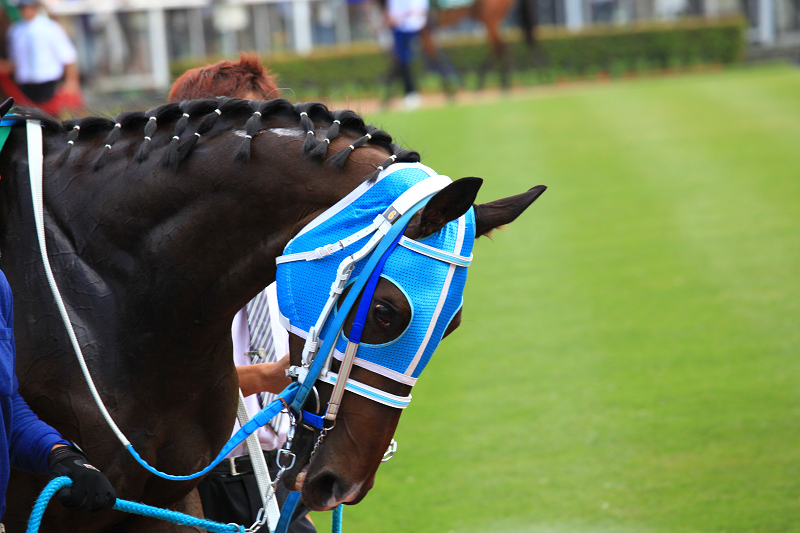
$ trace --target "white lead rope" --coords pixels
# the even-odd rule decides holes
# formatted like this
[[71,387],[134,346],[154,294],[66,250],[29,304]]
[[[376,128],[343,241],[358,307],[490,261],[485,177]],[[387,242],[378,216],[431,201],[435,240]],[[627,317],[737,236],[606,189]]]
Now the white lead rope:
[[[280,517],[280,510],[277,503],[277,499],[273,497],[274,491],[271,485],[271,481],[266,460],[264,456],[259,440],[255,432],[246,437],[246,442],[251,463],[256,479],[263,507],[267,517],[267,523],[269,531],[275,531]],[[240,426],[244,426],[251,418],[245,403],[244,396],[239,388],[237,416]]]
[[94,399],[104,418],[122,444],[127,447],[130,443],[111,417],[101,399],[92,379],[66,308],[53,275],[46,248],[44,225],[44,214],[42,181],[43,173],[42,127],[39,120],[27,120],[28,159],[34,215],[41,254],[46,275],[57,306],[65,326],[87,384]]

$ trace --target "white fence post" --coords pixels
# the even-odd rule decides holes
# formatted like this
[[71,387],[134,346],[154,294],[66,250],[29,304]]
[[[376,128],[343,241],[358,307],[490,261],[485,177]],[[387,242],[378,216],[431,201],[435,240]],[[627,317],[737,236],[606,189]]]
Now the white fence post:
[[295,0],[292,4],[293,9],[292,14],[292,21],[295,51],[299,54],[306,55],[310,53],[312,49],[311,18],[311,8],[309,0]]
[[584,25],[583,8],[583,0],[565,0],[565,11],[566,27],[571,31],[578,31],[582,29]]
[[775,41],[775,9],[774,0],[758,0],[758,40],[761,45],[772,45]]
[[163,8],[153,8],[148,10],[149,40],[151,62],[154,87],[158,89],[167,89],[170,85],[170,77],[168,47],[166,32],[166,18]]
[[189,33],[190,43],[190,48],[192,55],[199,57],[206,56],[206,46],[204,20],[202,8],[194,8],[188,10]]

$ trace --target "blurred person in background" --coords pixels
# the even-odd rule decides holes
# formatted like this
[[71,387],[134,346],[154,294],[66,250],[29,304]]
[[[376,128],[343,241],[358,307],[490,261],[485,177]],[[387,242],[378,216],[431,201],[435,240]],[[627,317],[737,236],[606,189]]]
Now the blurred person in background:
[[[248,412],[253,415],[266,405],[292,381],[284,373],[289,367],[288,332],[280,325],[277,313],[277,297],[274,282],[260,293],[235,315],[232,325],[233,357]],[[255,522],[262,503],[254,470],[245,443],[242,443],[197,486],[205,516],[222,523],[234,523],[248,526]],[[277,98],[280,92],[273,78],[254,54],[240,54],[240,61],[221,61],[212,65],[189,70],[176,80],[169,93],[169,102],[175,102],[190,99],[224,96],[259,100]],[[270,475],[274,479],[278,472],[277,451],[285,442],[289,424],[288,414],[282,412],[256,432],[266,459]],[[308,509],[300,502],[297,507],[288,528],[289,533],[315,533],[316,529],[308,516]],[[276,487],[278,504],[281,508],[289,492],[280,482]],[[240,428],[237,420],[233,428],[234,433]]]
[[41,2],[37,0],[18,0],[17,4],[21,19],[10,26],[7,34],[8,60],[0,61],[0,71],[13,75],[14,79],[22,94],[35,104],[46,103],[54,98],[62,77],[64,81],[61,91],[79,100],[80,90],[79,74],[76,50],[63,28],[43,12]]
[[404,87],[404,105],[406,109],[414,109],[420,106],[420,98],[412,72],[411,65],[413,58],[413,50],[420,32],[428,21],[429,0],[386,0],[386,19],[391,30],[393,39],[392,56],[393,63],[388,78],[388,88],[387,101],[391,93],[391,85],[398,76],[402,79]]

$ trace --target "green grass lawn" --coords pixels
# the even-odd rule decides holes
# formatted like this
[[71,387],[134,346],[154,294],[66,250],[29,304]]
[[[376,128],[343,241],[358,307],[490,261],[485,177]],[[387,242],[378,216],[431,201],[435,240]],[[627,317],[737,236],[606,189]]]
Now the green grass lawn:
[[[516,223],[477,244],[468,280],[462,327],[443,343],[414,390],[414,400],[399,423],[397,456],[380,468],[374,489],[359,506],[344,508],[345,532],[494,532],[525,533],[800,532],[800,68],[777,66],[682,77],[617,82],[521,100],[366,117],[424,156],[423,162],[452,177],[479,176],[486,180],[478,201],[516,194],[542,182],[550,188]],[[320,532],[329,528],[329,514],[314,514]]]

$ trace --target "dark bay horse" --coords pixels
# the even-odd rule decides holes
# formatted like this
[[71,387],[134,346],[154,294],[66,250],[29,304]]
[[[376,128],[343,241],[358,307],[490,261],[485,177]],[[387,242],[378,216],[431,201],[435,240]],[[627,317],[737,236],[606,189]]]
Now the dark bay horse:
[[486,28],[489,47],[489,54],[478,70],[478,89],[483,89],[487,73],[496,68],[500,75],[502,87],[507,89],[510,85],[511,63],[510,55],[502,34],[502,25],[516,5],[520,5],[520,16],[519,21],[526,44],[532,50],[535,43],[534,32],[538,22],[536,0],[474,0],[466,3],[462,2],[462,7],[449,7],[445,4],[435,11],[427,26],[420,33],[424,53],[429,64],[442,75],[446,90],[452,85],[453,69],[442,56],[435,44],[433,34],[436,28],[452,25],[468,17],[481,22]]
[[[111,415],[142,457],[155,468],[173,474],[190,474],[207,465],[229,437],[237,402],[237,378],[231,355],[230,325],[235,312],[276,278],[275,258],[304,225],[393,162],[418,162],[418,153],[398,148],[387,133],[367,125],[352,111],[331,112],[321,104],[292,104],[284,100],[248,101],[226,98],[167,104],[146,112],[125,112],[113,120],[94,117],[57,122],[31,111],[23,114],[42,121],[44,138],[44,200],[46,235],[50,261],[98,391]],[[38,415],[82,447],[95,465],[108,475],[120,497],[201,516],[195,481],[175,482],[156,477],[136,463],[111,432],[89,394],[46,281],[34,226],[25,125],[14,125],[0,156],[0,264],[14,291],[20,392]],[[286,486],[301,488],[305,504],[313,510],[329,509],[340,502],[356,503],[366,495],[397,424],[400,411],[345,392],[337,424],[307,465],[315,439],[312,431],[299,429],[293,445],[298,465],[283,478]],[[77,514],[53,502],[45,514],[42,530],[92,532],[185,531],[189,528],[114,511],[100,515]],[[420,236],[439,224],[473,202],[481,180],[455,180],[406,230]],[[545,190],[541,185],[525,193],[475,207],[476,237],[514,220]],[[33,501],[47,479],[14,471],[8,495],[9,510],[3,521],[10,532],[23,531]],[[396,394],[407,394],[407,388],[357,366],[353,378]],[[375,294],[391,304],[398,296],[379,283]],[[303,341],[292,337],[292,363],[298,364]],[[373,318],[390,329],[397,326],[376,307]],[[323,402],[331,387],[319,385]]]

